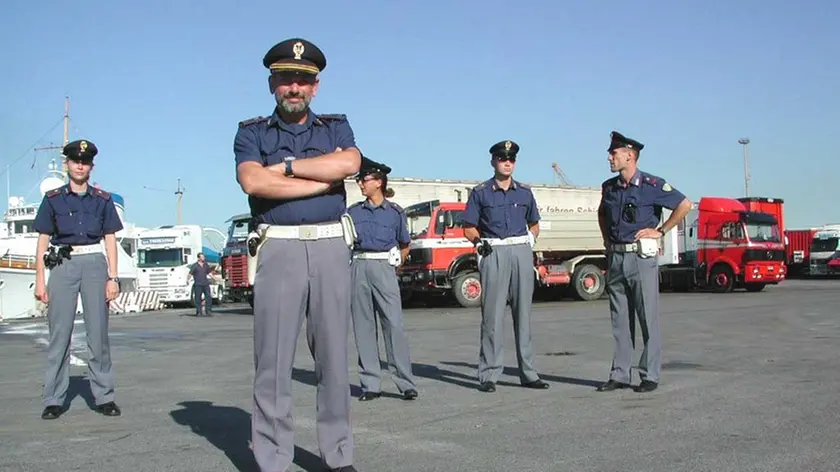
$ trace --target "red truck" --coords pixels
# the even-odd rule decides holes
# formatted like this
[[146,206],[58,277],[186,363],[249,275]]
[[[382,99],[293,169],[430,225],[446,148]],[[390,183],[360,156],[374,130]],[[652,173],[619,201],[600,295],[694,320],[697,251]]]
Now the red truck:
[[810,251],[817,229],[810,229],[785,230],[786,244],[786,264],[788,268],[788,276],[803,276],[808,275],[810,260]]
[[[782,200],[776,199],[750,199],[744,202],[739,199],[715,197],[703,197],[674,232],[670,231],[662,240],[660,261],[661,286],[679,291],[690,290],[695,287],[704,287],[720,293],[730,292],[737,288],[743,288],[751,292],[761,291],[769,284],[777,284],[786,278],[786,256],[784,239],[779,223],[783,208]],[[663,220],[671,213],[663,210]],[[760,208],[762,211],[753,211],[749,208]]]
[[246,244],[247,236],[251,229],[252,219],[250,214],[246,213],[233,216],[225,223],[229,223],[227,244],[223,250],[222,257],[222,274],[224,282],[224,291],[227,301],[239,302],[246,301],[253,307],[253,295],[252,288],[248,282],[248,274]]

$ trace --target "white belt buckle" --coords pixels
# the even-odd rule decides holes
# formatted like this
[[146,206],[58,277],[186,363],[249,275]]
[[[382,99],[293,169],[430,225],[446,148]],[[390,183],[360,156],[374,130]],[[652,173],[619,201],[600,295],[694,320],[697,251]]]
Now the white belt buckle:
[[298,239],[304,241],[310,241],[319,239],[319,234],[318,227],[314,225],[304,225],[298,227]]

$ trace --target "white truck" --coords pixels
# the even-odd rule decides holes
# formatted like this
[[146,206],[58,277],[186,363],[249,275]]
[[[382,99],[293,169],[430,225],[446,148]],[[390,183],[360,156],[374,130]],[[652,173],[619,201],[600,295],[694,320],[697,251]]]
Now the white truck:
[[809,276],[815,276],[835,275],[840,274],[840,224],[830,224],[818,228],[812,240],[810,251]]
[[[206,262],[218,272],[221,251],[226,241],[226,235],[217,229],[195,225],[166,225],[144,231],[139,234],[136,257],[138,272],[138,289],[158,292],[160,301],[168,305],[183,304],[194,306],[193,280],[188,275],[193,264],[197,262],[199,253],[204,253]],[[224,284],[218,273],[211,275],[210,290],[214,303],[220,303],[224,295],[223,290]]]

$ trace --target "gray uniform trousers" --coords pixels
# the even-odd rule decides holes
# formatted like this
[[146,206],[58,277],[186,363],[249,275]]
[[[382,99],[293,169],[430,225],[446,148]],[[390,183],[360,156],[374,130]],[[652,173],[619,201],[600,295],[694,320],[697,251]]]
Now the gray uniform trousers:
[[390,265],[387,260],[354,259],[352,266],[352,313],[354,337],[359,355],[360,381],[362,390],[366,392],[379,392],[381,387],[380,355],[378,346],[376,312],[380,315],[380,320],[387,358],[392,378],[400,392],[416,388],[412,373],[409,345],[404,330],[400,291],[394,266]]
[[89,355],[88,364],[90,387],[96,404],[100,405],[113,401],[115,396],[115,381],[112,369],[108,332],[109,320],[106,287],[108,272],[106,256],[100,252],[91,254],[73,255],[71,259],[63,259],[62,264],[50,270],[47,290],[48,294],[48,305],[49,343],[43,396],[44,406],[63,405],[69,384],[69,368],[70,348],[78,298],[80,293]]
[[330,469],[352,465],[354,447],[351,430],[348,355],[348,335],[350,319],[350,251],[341,237],[311,241],[268,239],[263,245],[258,256],[254,290],[254,353],[255,357],[254,406],[252,425],[253,453],[262,472],[286,472],[292,465],[294,454],[294,420],[292,410],[292,374],[297,342],[302,322],[306,318],[307,339],[317,379],[316,407],[317,437],[322,460]]
[[482,290],[482,320],[480,334],[480,348],[478,368],[478,382],[497,382],[503,370],[504,358],[503,352],[504,342],[504,317],[507,301],[510,300],[520,378],[523,383],[533,382],[540,379],[533,365],[533,353],[530,321],[534,288],[533,254],[530,246],[526,243],[506,246],[494,246],[490,255],[482,257],[479,267]]
[[645,347],[639,360],[639,373],[641,379],[659,382],[661,361],[661,344],[659,324],[659,270],[657,257],[643,258],[635,253],[613,252],[607,256],[609,261],[606,290],[609,298],[612,327],[615,345],[610,379],[624,383],[631,383],[631,359],[634,346],[632,318],[635,312],[638,316]]

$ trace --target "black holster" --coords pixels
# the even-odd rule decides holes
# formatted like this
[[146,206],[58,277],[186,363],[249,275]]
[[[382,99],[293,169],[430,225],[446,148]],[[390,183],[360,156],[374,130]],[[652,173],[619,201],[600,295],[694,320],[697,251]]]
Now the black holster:
[[44,255],[44,259],[45,267],[50,270],[56,267],[62,263],[64,259],[70,259],[71,246],[63,245],[61,246],[50,246],[48,250]]

